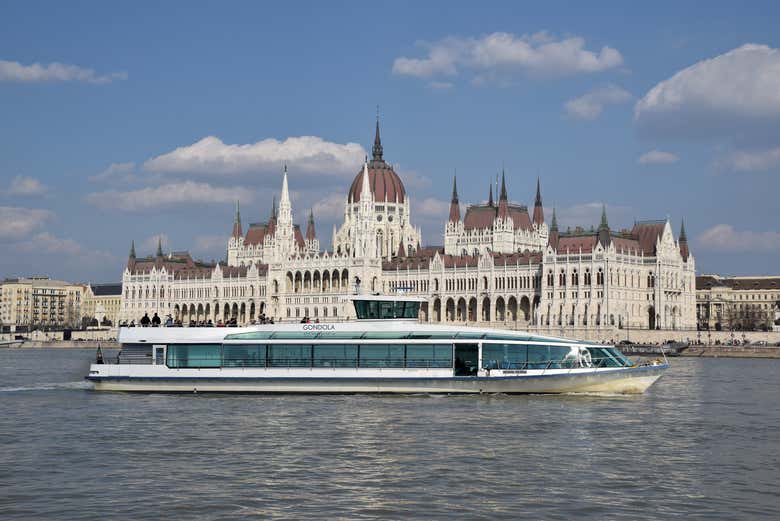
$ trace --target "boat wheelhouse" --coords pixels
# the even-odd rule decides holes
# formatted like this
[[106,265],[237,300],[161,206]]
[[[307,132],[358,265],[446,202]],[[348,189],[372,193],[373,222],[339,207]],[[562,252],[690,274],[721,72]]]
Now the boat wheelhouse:
[[597,392],[642,393],[657,380],[667,365],[658,363],[638,367],[614,347],[512,331],[471,327],[420,324],[417,320],[421,299],[362,295],[353,299],[358,320],[349,322],[258,325],[238,328],[121,328],[120,334],[121,351],[114,363],[92,363],[88,377],[97,390],[202,392],[406,393],[534,393]]

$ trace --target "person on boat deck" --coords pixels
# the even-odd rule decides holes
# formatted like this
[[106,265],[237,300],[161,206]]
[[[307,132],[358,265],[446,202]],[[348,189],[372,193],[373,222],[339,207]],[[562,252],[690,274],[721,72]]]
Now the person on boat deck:
[[169,315],[166,315],[165,327],[171,327],[173,326],[173,322],[172,315],[168,314]]
[[100,346],[97,347],[96,360],[96,364],[103,364],[104,362],[102,350]]
[[214,327],[214,325],[211,319],[209,319],[207,323],[207,327]]
[[140,323],[142,327],[148,327],[151,321],[150,320],[147,313],[146,312],[142,318],[141,317]]
[[132,319],[129,325],[129,327],[136,327],[134,319],[133,321]]
[[161,320],[157,313],[155,312],[151,321],[153,327],[159,327],[161,323]]

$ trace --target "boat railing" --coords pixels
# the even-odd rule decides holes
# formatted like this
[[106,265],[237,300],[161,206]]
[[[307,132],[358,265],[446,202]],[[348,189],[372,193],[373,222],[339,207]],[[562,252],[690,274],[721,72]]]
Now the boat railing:
[[582,364],[573,358],[569,357],[557,360],[517,362],[492,360],[483,361],[483,368],[491,370],[518,370],[522,371],[531,370],[569,369],[588,368],[623,367],[615,364],[613,359],[607,357],[599,358],[591,358],[591,365]]
[[354,359],[332,358],[302,359],[298,358],[292,359],[234,358],[226,358],[221,360],[218,358],[200,357],[174,358],[167,359],[168,368],[310,368],[330,368],[334,369],[339,368],[390,369],[400,368],[445,369],[452,368],[452,360],[412,359]]

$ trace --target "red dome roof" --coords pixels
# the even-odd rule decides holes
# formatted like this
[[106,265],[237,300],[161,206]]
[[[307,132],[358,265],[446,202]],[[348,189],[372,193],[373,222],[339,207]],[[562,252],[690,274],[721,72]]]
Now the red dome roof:
[[[371,190],[376,202],[382,202],[386,200],[390,202],[396,201],[396,195],[399,203],[405,202],[405,188],[400,178],[394,171],[390,165],[381,160],[373,160],[368,163],[368,173]],[[363,177],[363,169],[361,168],[352,183],[349,191],[348,198],[355,202],[359,202],[362,189]]]

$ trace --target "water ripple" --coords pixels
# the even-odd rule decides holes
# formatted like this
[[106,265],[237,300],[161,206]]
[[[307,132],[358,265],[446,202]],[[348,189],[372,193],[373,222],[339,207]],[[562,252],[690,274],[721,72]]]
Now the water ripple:
[[548,519],[662,519],[684,517],[715,519],[771,519],[780,516],[776,492],[780,463],[780,415],[774,402],[780,392],[779,361],[677,360],[669,372],[649,393],[639,396],[259,396],[96,393],[84,390],[83,377],[93,351],[7,351],[0,354],[0,519],[143,519],[163,517],[181,519]]

